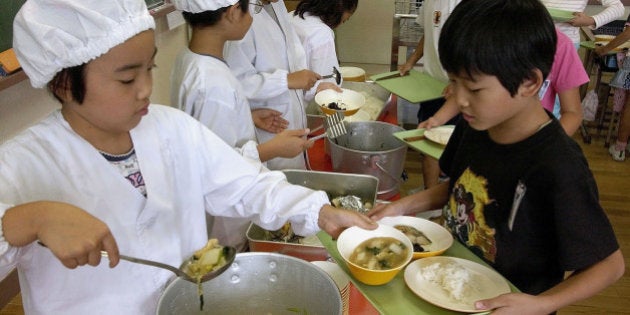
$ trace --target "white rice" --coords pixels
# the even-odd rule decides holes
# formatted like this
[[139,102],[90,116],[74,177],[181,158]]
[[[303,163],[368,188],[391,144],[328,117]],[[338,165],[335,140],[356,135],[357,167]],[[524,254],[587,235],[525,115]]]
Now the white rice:
[[420,269],[420,275],[426,280],[439,286],[443,289],[455,300],[462,302],[467,302],[472,290],[473,280],[473,275],[466,269],[460,265],[454,262],[443,263],[435,262]]

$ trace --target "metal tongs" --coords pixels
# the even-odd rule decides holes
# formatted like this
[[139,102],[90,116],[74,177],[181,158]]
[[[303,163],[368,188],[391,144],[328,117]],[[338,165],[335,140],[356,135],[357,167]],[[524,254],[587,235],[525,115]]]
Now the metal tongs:
[[338,69],[337,68],[333,66],[333,73],[329,75],[322,76],[321,79],[334,78],[337,85],[339,85],[341,82],[342,76]]
[[331,115],[326,115],[324,121],[323,125],[319,127],[312,130],[311,133],[325,127],[325,132],[321,134],[310,139],[311,141],[315,141],[325,137],[332,139],[339,137],[339,136],[347,134],[347,130],[344,121],[344,115],[342,111],[337,111]]

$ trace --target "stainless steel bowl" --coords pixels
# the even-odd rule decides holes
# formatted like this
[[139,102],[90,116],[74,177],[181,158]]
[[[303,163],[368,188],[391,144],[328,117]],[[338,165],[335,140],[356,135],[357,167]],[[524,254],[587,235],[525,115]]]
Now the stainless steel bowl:
[[271,253],[239,253],[231,267],[218,277],[202,284],[205,303],[203,312],[199,310],[199,298],[196,284],[180,279],[173,280],[164,291],[158,303],[157,314],[161,315],[172,314],[182,315],[189,314],[320,314],[342,314],[342,302],[340,292],[332,279],[323,270],[304,260],[285,255]]

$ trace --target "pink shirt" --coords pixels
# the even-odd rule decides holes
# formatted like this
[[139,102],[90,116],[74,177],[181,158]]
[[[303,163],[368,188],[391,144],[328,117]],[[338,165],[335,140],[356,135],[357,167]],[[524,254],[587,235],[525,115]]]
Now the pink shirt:
[[572,41],[564,34],[556,28],[557,37],[558,37],[554,61],[550,72],[540,92],[542,106],[549,111],[553,113],[554,104],[557,93],[565,91],[580,86],[585,83],[589,82],[589,78],[585,70],[582,62]]

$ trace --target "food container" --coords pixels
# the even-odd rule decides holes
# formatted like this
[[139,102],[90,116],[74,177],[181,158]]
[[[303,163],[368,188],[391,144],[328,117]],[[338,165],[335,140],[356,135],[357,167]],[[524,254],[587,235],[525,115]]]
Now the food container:
[[[326,89],[319,92],[315,95],[315,101],[320,107],[323,113],[327,115],[332,115],[339,111],[346,116],[351,116],[357,113],[366,101],[365,96],[359,92],[349,89],[343,88],[341,93],[331,89]],[[334,109],[329,107],[329,104],[338,104],[336,105],[343,109]]]
[[[378,185],[378,178],[368,175],[313,171],[297,170],[284,170],[287,180],[291,183],[317,190],[324,190],[328,195],[330,199],[339,196],[354,195],[360,198],[364,202],[370,202],[373,206],[376,201],[376,193]],[[308,237],[308,244],[301,244],[267,240],[265,229],[257,225],[252,223],[246,233],[248,240],[250,251],[257,252],[274,252],[292,256],[310,261],[326,260],[329,256],[327,251],[316,236]]]
[[342,76],[343,80],[343,81],[360,82],[364,82],[366,79],[366,73],[364,69],[357,67],[343,66],[345,67],[340,67],[339,70]]
[[394,217],[383,217],[378,223],[394,227],[397,225],[403,225],[412,227],[422,232],[431,242],[431,244],[422,246],[425,251],[414,251],[413,255],[413,259],[436,256],[442,254],[453,245],[453,236],[448,230],[439,224],[429,220],[412,216],[396,216]]
[[[344,81],[340,87],[348,89],[361,93],[365,97],[366,101],[358,113],[366,113],[370,121],[371,120],[376,120],[382,115],[383,111],[390,102],[394,102],[391,96],[391,93],[379,85],[373,83]],[[313,100],[307,105],[306,112],[308,120],[308,126],[312,129],[323,124],[323,115],[318,104]]]
[[[337,247],[338,251],[354,278],[363,283],[369,285],[381,285],[389,282],[411,261],[413,253],[413,247],[411,241],[400,231],[390,226],[379,224],[378,228],[374,230],[366,230],[355,226],[344,230],[339,236],[337,240]],[[356,248],[362,243],[367,240],[376,237],[392,237],[402,242],[408,248],[404,263],[392,269],[378,270],[373,270],[362,267],[350,261],[349,259]]]
[[232,266],[218,277],[202,284],[204,299],[204,311],[199,311],[200,307],[197,284],[178,278],[169,283],[159,300],[157,311],[157,315],[212,314],[342,314],[342,299],[336,284],[327,273],[311,263],[289,256],[272,253],[238,253]]
[[389,199],[397,195],[402,181],[401,177],[408,145],[396,138],[393,133],[405,130],[397,125],[376,121],[366,121],[364,122],[350,122],[345,125],[348,133],[333,139],[326,139],[331,157],[333,170],[338,172],[370,175],[379,178],[379,183],[377,195],[378,199]]

